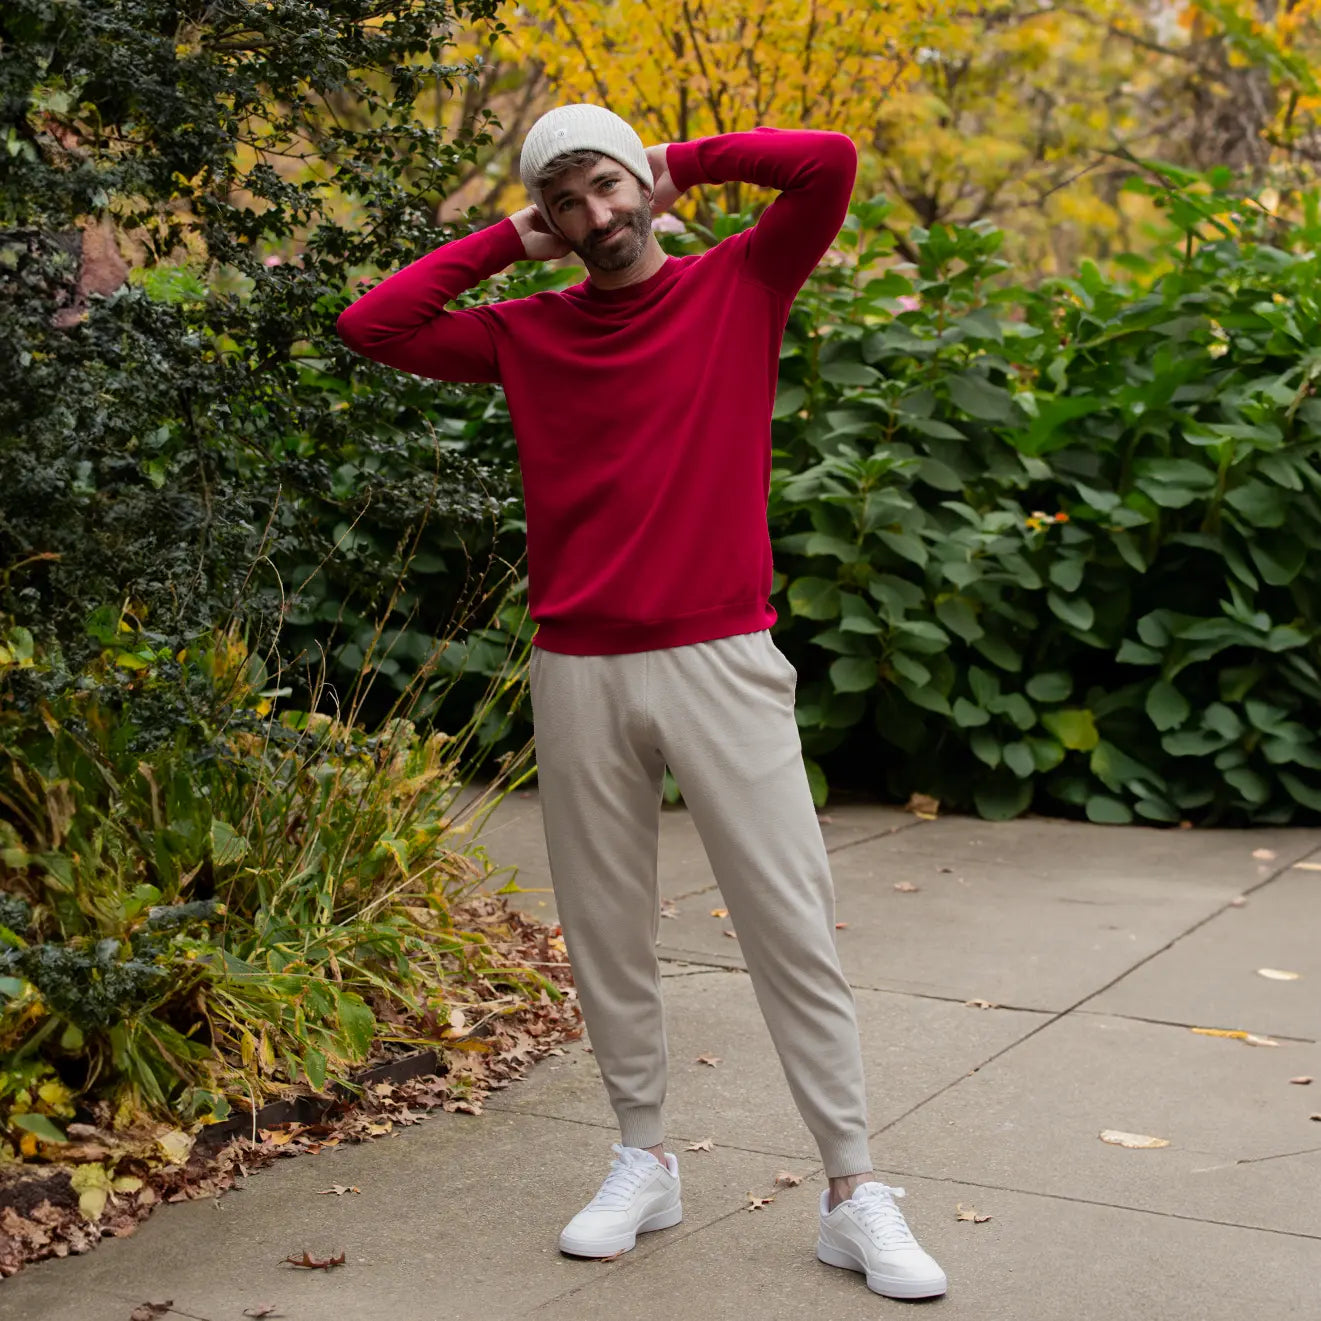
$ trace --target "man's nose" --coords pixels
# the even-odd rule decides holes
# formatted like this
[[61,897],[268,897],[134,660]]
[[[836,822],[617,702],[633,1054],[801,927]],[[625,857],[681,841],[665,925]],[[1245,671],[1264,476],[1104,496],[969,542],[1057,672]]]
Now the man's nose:
[[607,228],[612,220],[612,213],[605,198],[588,198],[587,203],[591,229],[600,229]]

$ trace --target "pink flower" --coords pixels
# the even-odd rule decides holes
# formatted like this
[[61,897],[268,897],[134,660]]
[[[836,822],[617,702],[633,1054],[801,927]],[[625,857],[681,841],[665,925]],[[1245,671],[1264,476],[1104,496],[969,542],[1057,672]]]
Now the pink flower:
[[686,230],[683,221],[668,212],[652,218],[651,227],[654,232],[672,234],[684,234]]
[[921,307],[920,299],[912,295],[905,295],[898,297],[897,301],[902,310],[907,311],[917,310]]
[[268,256],[264,261],[264,266],[269,267],[279,266],[283,263],[283,259],[277,255]]

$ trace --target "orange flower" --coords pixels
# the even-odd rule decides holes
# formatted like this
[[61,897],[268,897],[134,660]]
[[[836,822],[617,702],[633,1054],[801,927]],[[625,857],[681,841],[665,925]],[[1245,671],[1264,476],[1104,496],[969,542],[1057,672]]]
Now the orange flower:
[[1057,512],[1054,516],[1054,521],[1058,523],[1065,523],[1069,521],[1069,515],[1064,512]]

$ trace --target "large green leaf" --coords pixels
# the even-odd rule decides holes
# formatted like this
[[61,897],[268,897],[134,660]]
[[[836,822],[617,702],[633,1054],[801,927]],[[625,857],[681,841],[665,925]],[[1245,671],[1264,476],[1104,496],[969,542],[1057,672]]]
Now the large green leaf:
[[1009,820],[1022,814],[1030,806],[1033,796],[1034,778],[1022,779],[1002,769],[993,773],[974,787],[974,802],[980,814],[988,820]]
[[1176,728],[1184,723],[1191,711],[1189,703],[1172,683],[1162,679],[1153,684],[1147,695],[1145,708],[1154,725],[1162,732]]
[[830,680],[836,691],[843,693],[866,691],[875,686],[878,677],[877,664],[874,659],[854,657],[841,657],[832,663],[829,669]]
[[1067,708],[1059,710],[1042,712],[1041,723],[1052,732],[1065,748],[1078,751],[1091,751],[1099,741],[1099,735],[1091,709],[1083,708]]
[[835,618],[840,612],[840,593],[837,585],[827,580],[815,577],[801,577],[790,583],[787,594],[791,613],[811,619],[819,620]]

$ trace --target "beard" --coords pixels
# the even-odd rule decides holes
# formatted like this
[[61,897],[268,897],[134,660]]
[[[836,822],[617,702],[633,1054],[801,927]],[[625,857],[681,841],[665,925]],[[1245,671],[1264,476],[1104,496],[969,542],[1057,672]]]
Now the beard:
[[596,231],[587,235],[580,243],[570,245],[574,252],[591,268],[611,272],[627,269],[645,252],[651,233],[651,211],[649,200],[618,219],[613,230]]

